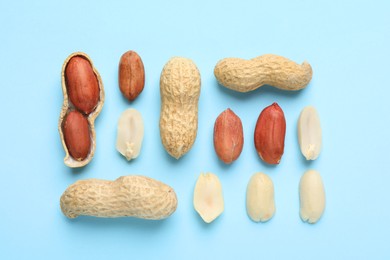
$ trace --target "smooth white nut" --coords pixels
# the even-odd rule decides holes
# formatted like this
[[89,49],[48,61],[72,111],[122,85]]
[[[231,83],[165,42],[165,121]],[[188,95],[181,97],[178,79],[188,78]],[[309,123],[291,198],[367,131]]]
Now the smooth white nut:
[[272,180],[266,174],[262,173],[255,173],[251,178],[249,182],[247,187],[246,200],[246,207],[248,216],[255,222],[263,222],[267,221],[272,218],[275,212],[274,190],[274,186]]
[[300,184],[300,215],[301,219],[305,222],[312,223],[316,223],[321,217],[324,211],[325,207],[325,192],[324,187],[321,176],[317,171],[313,170],[309,170],[301,177]]
[[195,209],[206,223],[210,223],[220,215],[224,210],[224,202],[223,197],[222,186],[218,178],[215,174],[209,173],[204,174],[202,173],[199,177],[195,186],[194,193],[193,203]]
[[117,138],[116,147],[119,152],[129,161],[134,158],[138,157],[141,149],[144,133],[144,127],[143,120],[141,114],[137,110],[133,109],[126,109],[121,115],[118,122],[117,133]]
[[298,123],[298,139],[301,151],[307,160],[315,160],[319,155],[321,150],[322,142],[322,133],[319,116],[316,110],[313,106],[306,106],[302,111],[299,118]]

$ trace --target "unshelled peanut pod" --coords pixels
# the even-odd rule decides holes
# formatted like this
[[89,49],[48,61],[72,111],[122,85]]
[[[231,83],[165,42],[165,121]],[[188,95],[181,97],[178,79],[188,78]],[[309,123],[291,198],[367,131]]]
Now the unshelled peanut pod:
[[60,206],[63,214],[69,218],[75,218],[82,215],[88,216],[114,218],[119,217],[132,217],[155,220],[158,220],[166,218],[173,214],[177,207],[177,199],[175,191],[169,186],[161,182],[145,176],[135,176],[124,176],[120,177],[114,181],[95,179],[80,180],[69,186],[62,195],[60,201]]
[[161,107],[160,122],[160,134],[163,145],[167,152],[173,157],[178,159],[189,151],[194,143],[196,138],[198,125],[198,102],[200,94],[201,84],[200,72],[193,61],[189,59],[180,57],[174,57],[167,62],[164,67],[161,74],[160,81]]
[[214,72],[216,78],[220,84],[230,89],[241,92],[249,92],[265,85],[269,85],[284,90],[295,91],[305,88],[309,83],[312,77],[312,70],[311,65],[307,62],[303,62],[302,64],[298,64],[282,56],[271,54],[267,54],[248,60],[237,58],[226,58],[219,61],[215,67]]

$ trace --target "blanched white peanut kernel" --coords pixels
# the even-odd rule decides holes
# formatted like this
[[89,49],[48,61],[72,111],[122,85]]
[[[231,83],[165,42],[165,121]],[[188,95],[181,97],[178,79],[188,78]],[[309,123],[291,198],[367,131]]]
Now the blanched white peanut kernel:
[[274,192],[274,188],[272,180],[266,174],[262,173],[255,173],[251,178],[249,182],[247,187],[246,200],[246,207],[248,215],[253,221],[258,222],[263,222],[267,221],[272,218],[275,212]]
[[203,172],[199,177],[195,186],[194,193],[193,203],[195,209],[206,223],[210,223],[220,215],[224,210],[224,202],[223,198],[222,187],[218,177],[214,174],[210,173],[203,174]]
[[143,120],[141,114],[137,110],[133,109],[126,109],[121,115],[118,122],[117,133],[117,138],[116,147],[119,152],[129,161],[134,158],[138,157],[141,149],[144,133],[144,127]]
[[325,207],[325,192],[323,183],[320,175],[318,171],[313,170],[309,170],[301,177],[300,184],[300,215],[301,219],[305,222],[312,223],[316,223],[321,217],[324,211]]
[[307,160],[315,160],[319,155],[321,150],[322,142],[322,133],[319,116],[316,110],[313,106],[306,106],[302,111],[299,118],[298,123],[298,139],[301,151]]

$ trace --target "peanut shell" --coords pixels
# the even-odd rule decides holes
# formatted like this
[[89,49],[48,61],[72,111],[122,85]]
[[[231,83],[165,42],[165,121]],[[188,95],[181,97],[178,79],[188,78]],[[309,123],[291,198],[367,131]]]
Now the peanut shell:
[[309,83],[312,77],[312,68],[308,62],[304,62],[300,65],[284,57],[272,54],[267,54],[248,60],[237,58],[226,58],[219,61],[216,65],[214,70],[214,74],[219,83],[225,87],[240,92],[247,92],[252,91],[264,85],[269,85],[280,89],[293,91],[305,88]]
[[160,122],[160,134],[163,145],[167,152],[173,157],[178,159],[189,151],[194,143],[196,138],[198,125],[198,102],[200,94],[201,84],[200,72],[193,61],[189,59],[180,57],[174,57],[167,62],[164,67],[161,74],[160,81],[161,107]]
[[[88,164],[92,160],[96,147],[96,135],[95,131],[94,122],[96,118],[99,114],[103,106],[105,97],[104,92],[104,87],[100,75],[96,69],[93,65],[92,61],[88,55],[82,52],[75,52],[68,56],[65,60],[62,67],[61,77],[62,81],[63,103],[62,108],[59,119],[58,127],[61,141],[65,152],[64,162],[66,166],[73,168],[82,167]],[[96,76],[99,86],[99,100],[96,106],[93,111],[86,116],[88,122],[91,138],[91,148],[89,153],[85,159],[81,161],[76,160],[70,155],[67,147],[65,141],[62,127],[64,119],[69,111],[76,109],[70,101],[68,94],[66,83],[65,74],[65,70],[67,65],[71,58],[76,56],[80,56],[84,58],[90,62],[93,72]]]
[[124,176],[120,177],[114,181],[95,179],[80,180],[69,186],[62,195],[60,201],[60,206],[63,214],[69,218],[75,218],[81,215],[99,217],[115,218],[118,217],[132,217],[155,220],[163,219],[169,217],[177,209],[177,199],[175,191],[167,185],[161,182],[145,176]]

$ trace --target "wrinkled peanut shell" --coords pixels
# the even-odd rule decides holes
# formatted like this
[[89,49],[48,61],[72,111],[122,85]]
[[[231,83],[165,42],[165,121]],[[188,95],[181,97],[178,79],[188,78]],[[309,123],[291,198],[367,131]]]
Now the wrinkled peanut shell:
[[271,54],[267,54],[248,60],[237,58],[226,58],[219,61],[216,65],[214,70],[214,74],[219,83],[225,87],[240,92],[249,92],[265,85],[269,85],[283,90],[294,91],[305,88],[309,83],[312,78],[312,69],[310,64],[306,61],[301,64],[298,64],[282,56]]
[[201,82],[200,73],[197,67],[193,61],[187,58],[179,57],[172,57],[165,65],[162,71],[160,78],[161,109],[160,118],[160,136],[164,147],[171,156],[178,159],[188,152],[194,143],[197,135],[198,123],[198,104],[201,87]]
[[161,182],[145,176],[124,176],[120,177],[114,181],[95,179],[80,180],[69,186],[62,195],[60,201],[60,206],[63,214],[69,218],[75,218],[82,215],[88,216],[112,218],[123,217],[132,217],[155,220],[165,219],[175,212],[177,205],[177,197],[175,191],[169,186]]

